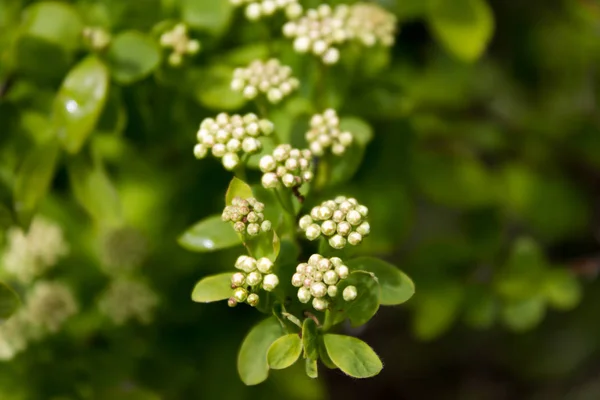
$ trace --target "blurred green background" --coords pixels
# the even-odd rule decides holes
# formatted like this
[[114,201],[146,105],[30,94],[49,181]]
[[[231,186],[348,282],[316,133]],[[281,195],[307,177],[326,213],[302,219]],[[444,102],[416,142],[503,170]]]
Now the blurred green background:
[[[349,399],[372,398],[415,399],[544,399],[592,400],[600,398],[600,297],[599,284],[600,116],[598,109],[600,58],[600,4],[593,0],[381,0],[377,3],[397,16],[399,29],[393,49],[341,47],[341,60],[320,79],[317,59],[294,53],[290,41],[280,35],[283,16],[251,24],[225,0],[103,0],[45,1],[0,0],[0,238],[4,255],[9,252],[9,230],[42,217],[61,227],[70,251],[45,278],[65,282],[73,291],[79,310],[58,333],[32,341],[10,360],[0,361],[0,399]],[[384,372],[371,380],[354,380],[324,369],[316,382],[308,379],[301,368],[272,373],[266,384],[245,388],[236,374],[235,359],[242,338],[260,315],[245,306],[229,309],[222,303],[200,306],[189,299],[194,282],[231,264],[237,253],[192,254],[177,246],[176,237],[199,219],[223,209],[223,195],[231,176],[215,159],[196,161],[192,152],[199,121],[220,112],[256,112],[256,107],[228,89],[233,68],[274,55],[292,67],[302,86],[294,97],[268,109],[268,116],[293,145],[302,145],[309,115],[331,106],[342,116],[362,119],[374,129],[373,142],[351,161],[359,170],[349,172],[328,193],[353,195],[370,208],[372,233],[359,250],[394,262],[415,280],[416,294],[405,306],[382,310],[364,329],[347,331],[366,340],[384,360]],[[118,278],[143,283],[156,303],[149,317],[118,324],[101,304],[108,287]],[[176,69],[165,63],[169,52],[158,47],[159,34],[182,20],[202,45],[201,52]],[[98,27],[113,35],[108,48],[96,52],[81,38],[84,27]],[[74,120],[63,116],[70,98],[86,104],[85,112]],[[4,269],[0,278],[25,298],[31,286],[14,281]],[[90,79],[100,79],[103,90],[91,92],[85,88]],[[308,9],[322,2],[305,0],[302,5]]]

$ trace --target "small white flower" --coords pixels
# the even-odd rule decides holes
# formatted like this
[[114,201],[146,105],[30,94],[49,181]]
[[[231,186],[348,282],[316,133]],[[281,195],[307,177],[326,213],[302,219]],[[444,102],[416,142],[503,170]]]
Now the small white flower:
[[176,25],[169,31],[163,33],[160,38],[160,43],[162,47],[172,49],[172,53],[169,55],[168,59],[171,66],[179,66],[182,62],[184,56],[196,54],[201,49],[201,45],[198,40],[190,39],[187,30],[187,26],[181,23]]
[[331,149],[332,153],[336,155],[342,155],[353,142],[353,135],[349,132],[342,132],[340,128],[340,122],[336,112],[332,109],[327,109],[321,115],[317,114],[312,117],[310,123],[310,129],[305,136],[313,153],[318,156],[324,156],[326,149]]
[[337,296],[338,290],[337,286],[332,285],[328,287],[328,289],[327,293],[329,297],[333,298]]
[[236,168],[240,161],[239,156],[235,153],[227,153],[223,156],[222,161],[222,163],[226,170],[232,170]]
[[320,226],[316,224],[312,224],[306,229],[305,234],[307,238],[307,239],[311,240],[311,241],[316,239],[320,236],[321,232]]
[[247,299],[248,293],[244,288],[239,287],[235,289],[234,288],[233,297],[238,303],[242,303],[243,302]]
[[231,279],[232,285],[236,287],[240,287],[244,285],[245,284],[245,280],[246,278],[244,274],[240,272],[238,272],[233,274]]
[[300,287],[297,294],[298,298],[301,303],[305,303],[309,302],[311,298],[311,294],[309,289],[305,287]]
[[256,271],[252,271],[254,272],[249,273],[246,278],[246,283],[251,286],[255,286],[259,284],[262,280],[263,278],[260,272]]
[[315,309],[319,311],[324,311],[328,306],[328,301],[322,298],[314,298],[312,304]]
[[252,294],[249,294],[246,301],[250,306],[255,307],[259,302],[259,298],[258,294],[254,293],[250,293]]
[[323,277],[323,281],[328,285],[335,285],[339,279],[339,277],[335,270],[329,270],[324,273]]
[[273,263],[270,259],[266,257],[263,257],[257,260],[257,270],[264,274],[268,274],[272,272],[273,264]]
[[362,235],[360,233],[356,232],[353,232],[348,235],[348,243],[349,243],[354,246],[355,246],[361,243],[362,239]]
[[354,300],[357,296],[357,290],[355,286],[349,285],[343,291],[342,295],[344,300],[346,301],[350,301]]
[[275,104],[279,102],[299,86],[299,82],[296,78],[292,76],[292,71],[290,67],[283,65],[276,59],[271,59],[265,62],[258,60],[253,61],[245,68],[239,68],[235,70],[231,85],[232,90],[240,92],[248,99],[253,99],[260,93],[266,96],[269,102]]
[[343,237],[340,235],[333,235],[329,240],[329,242],[330,246],[336,249],[341,249],[345,247],[347,240]]
[[345,279],[347,278],[349,274],[349,270],[347,266],[343,265],[341,265],[335,267],[335,271],[339,277],[341,279]]
[[263,289],[267,291],[271,291],[275,289],[275,287],[279,284],[279,280],[276,274],[269,274],[264,277],[263,284]]

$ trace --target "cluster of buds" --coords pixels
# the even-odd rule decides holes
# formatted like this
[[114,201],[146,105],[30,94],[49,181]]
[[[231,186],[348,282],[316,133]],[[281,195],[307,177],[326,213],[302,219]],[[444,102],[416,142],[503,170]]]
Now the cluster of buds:
[[245,14],[248,19],[252,21],[255,21],[263,17],[271,16],[279,10],[285,10],[287,18],[294,19],[301,15],[303,9],[297,0],[230,0],[230,3],[236,6],[245,6]]
[[234,197],[231,205],[226,206],[222,214],[222,220],[226,222],[230,221],[234,223],[233,227],[235,231],[242,234],[246,234],[251,237],[257,236],[260,232],[267,232],[271,230],[272,226],[271,222],[265,219],[263,212],[265,205],[254,198],[243,199],[239,197]]
[[[338,289],[337,284],[348,277],[349,270],[339,257],[325,258],[318,254],[314,254],[309,258],[308,263],[302,263],[297,266],[296,272],[292,277],[292,285],[299,288],[297,294],[299,301],[303,303],[308,303],[312,298],[312,305],[317,311],[322,311],[328,308],[330,300],[334,298],[338,295]],[[357,294],[356,286],[347,286],[343,291],[342,295],[345,301],[350,301],[356,298]]]
[[65,285],[61,283],[48,281],[38,281],[33,287],[27,298],[25,309],[29,319],[32,324],[41,329],[53,333],[58,332],[65,322],[78,311],[78,305],[70,289]]
[[281,65],[280,61],[274,58],[264,62],[256,60],[251,63],[245,68],[238,68],[234,70],[233,79],[231,83],[231,89],[242,93],[245,98],[249,99],[253,99],[261,93],[266,95],[268,101],[274,104],[278,102],[298,88],[299,84],[298,79],[292,76],[292,71],[289,66]]
[[207,118],[203,120],[197,133],[197,139],[199,143],[194,147],[194,154],[196,158],[201,159],[207,156],[209,149],[214,156],[222,159],[223,166],[228,170],[233,170],[240,162],[240,154],[253,154],[261,150],[262,145],[258,137],[270,135],[274,129],[273,123],[265,119],[260,120],[255,114],[251,113],[242,116],[237,114],[230,116],[225,113],[220,113],[215,119],[211,118]]
[[95,51],[101,51],[107,48],[111,41],[111,35],[107,31],[102,28],[98,27],[85,27],[82,32],[82,35],[86,45],[90,48]]
[[131,320],[136,320],[144,324],[150,323],[152,321],[154,310],[158,304],[159,300],[155,292],[143,282],[126,278],[120,278],[112,281],[110,285],[99,300],[98,305],[100,311],[118,325],[122,325]]
[[256,292],[261,288],[268,292],[274,290],[279,283],[278,276],[273,273],[273,262],[269,259],[265,257],[257,259],[245,255],[241,255],[236,261],[235,266],[241,272],[235,272],[231,278],[231,286],[233,290],[232,296],[228,301],[228,306],[233,307],[240,303],[245,302],[253,307],[257,305],[259,301],[259,296]]
[[349,39],[354,39],[358,40],[367,47],[372,47],[378,42],[384,46],[390,47],[394,44],[397,21],[396,16],[378,5],[371,3],[358,3],[351,6],[350,10],[346,23],[346,30]]
[[163,33],[160,38],[160,43],[162,47],[172,49],[172,52],[169,56],[168,60],[170,65],[175,66],[181,65],[183,58],[186,54],[194,55],[200,50],[201,46],[199,40],[191,39],[188,35],[188,30],[186,24],[180,23],[173,27],[173,29]]
[[310,52],[321,58],[325,64],[334,64],[338,62],[340,55],[339,50],[336,46],[346,41],[347,35],[345,28],[345,22],[349,12],[347,6],[341,5],[334,8],[326,4],[322,4],[318,8],[307,10],[305,14],[296,20],[288,21],[283,28],[283,32],[286,37],[295,39],[293,45],[295,50],[299,53],[305,53]]
[[299,226],[305,233],[307,239],[314,240],[323,235],[329,238],[329,242],[330,246],[336,249],[341,249],[345,247],[347,243],[354,246],[360,244],[363,238],[370,233],[370,226],[366,219],[368,212],[368,207],[361,205],[353,198],[347,198],[343,196],[339,196],[334,200],[330,200],[323,202],[320,206],[316,206],[312,208],[310,215],[304,215],[299,221]]
[[340,130],[340,121],[335,110],[331,109],[327,109],[321,114],[317,114],[312,117],[310,123],[310,129],[306,134],[306,139],[312,152],[318,156],[324,155],[326,149],[331,148],[331,152],[336,155],[342,155],[353,142],[353,135],[349,132]]
[[261,158],[259,162],[259,167],[263,173],[262,180],[262,184],[265,188],[269,189],[278,187],[280,181],[284,186],[289,188],[298,187],[313,180],[314,175],[311,169],[311,162],[312,156],[311,151],[306,149],[302,150],[292,148],[290,144],[283,144],[276,147],[271,155],[266,155]]

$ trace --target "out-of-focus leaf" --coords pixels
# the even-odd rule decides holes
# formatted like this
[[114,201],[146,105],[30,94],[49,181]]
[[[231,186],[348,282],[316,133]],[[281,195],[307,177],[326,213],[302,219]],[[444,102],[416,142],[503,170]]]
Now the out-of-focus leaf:
[[269,348],[280,337],[284,334],[281,325],[275,317],[270,317],[255,325],[249,332],[245,338],[238,353],[237,366],[238,372],[243,382],[247,385],[256,385],[267,379],[269,372],[269,368],[267,356]]
[[409,300],[415,292],[415,287],[413,281],[405,274],[393,265],[377,258],[369,257],[361,257],[349,261],[345,264],[352,270],[362,270],[374,273],[381,289],[381,305],[396,305],[401,304]]
[[96,125],[105,103],[108,89],[108,72],[105,66],[98,58],[91,56],[82,61],[70,71],[62,84],[55,100],[53,110],[54,124],[57,134],[65,149],[70,153],[77,153],[81,148]]
[[568,310],[573,308],[578,305],[582,295],[582,289],[580,284],[576,277],[569,270],[562,268],[556,268],[548,271],[545,276],[543,290],[549,305],[557,309],[564,310]]
[[470,62],[479,58],[485,50],[492,36],[494,29],[494,19],[491,9],[485,0],[429,0],[428,20],[434,34],[444,47],[459,59]]
[[328,179],[327,180],[328,185],[334,185],[343,183],[351,179],[356,173],[360,167],[364,156],[365,150],[364,146],[354,141],[346,150],[343,155],[339,156],[331,155],[328,159],[329,164],[327,167],[331,169],[325,172]]
[[545,304],[542,296],[535,296],[525,300],[510,302],[504,305],[502,311],[502,318],[505,324],[512,330],[516,332],[523,332],[532,329],[540,323],[545,314]]
[[330,334],[324,334],[324,343],[330,358],[336,366],[346,374],[355,378],[367,378],[377,375],[382,370],[383,366],[380,359],[370,346],[364,342],[356,338],[344,335]]
[[14,291],[4,284],[5,283],[0,282],[0,324],[4,320],[9,318],[17,309],[20,302],[18,297]]
[[220,215],[213,215],[202,220],[184,232],[177,240],[180,245],[188,250],[198,252],[211,252],[236,246],[241,244],[241,240],[238,234],[232,228],[229,223],[223,222]]
[[365,146],[372,140],[373,136],[373,131],[371,127],[368,123],[361,119],[357,117],[344,117],[340,119],[340,131],[347,131],[352,133],[354,139],[360,146]]
[[228,66],[219,64],[200,70],[195,71],[191,75],[190,80],[191,84],[189,89],[197,100],[203,105],[208,108],[221,111],[229,111],[236,110],[242,107],[247,101],[240,93],[232,91],[230,87],[234,69]]
[[316,322],[310,318],[306,318],[303,323],[302,328],[302,341],[304,349],[304,357],[313,360],[317,360],[319,355],[318,350],[318,341],[319,339]]
[[253,197],[252,189],[248,184],[234,176],[230,183],[226,193],[225,200],[226,205],[231,205],[232,201],[235,197],[239,197],[242,199],[247,199]]
[[450,281],[440,282],[438,287],[421,288],[411,304],[414,302],[415,308],[412,327],[414,332],[417,337],[423,340],[431,340],[439,336],[449,329],[456,319],[463,299],[463,287],[458,283]]
[[161,59],[161,53],[157,43],[148,36],[139,31],[126,31],[114,37],[108,50],[107,56],[112,76],[118,83],[126,85],[130,84],[145,78],[158,67]]
[[297,361],[302,352],[302,341],[298,335],[299,334],[289,334],[279,338],[274,342],[273,342],[268,351],[268,364],[271,369],[284,369],[289,367]]
[[527,299],[541,291],[543,278],[547,264],[541,249],[535,241],[529,238],[524,237],[516,240],[512,248],[508,259],[504,267],[498,274],[496,281],[496,289],[501,296],[510,300],[522,300]]
[[228,299],[232,296],[231,281],[232,272],[228,272],[206,277],[199,281],[195,286],[192,293],[192,300],[196,302],[207,303]]
[[231,18],[233,9],[231,2],[227,1],[186,0],[182,0],[181,8],[183,20],[191,27],[200,30],[204,30],[214,35],[220,35],[227,27]]
[[486,329],[491,327],[495,321],[498,310],[498,305],[491,290],[487,287],[477,287],[470,290],[467,294],[467,298],[465,304],[465,308],[464,321],[470,326],[477,329]]
[[59,144],[53,140],[50,141],[40,146],[33,149],[26,156],[18,171],[14,191],[14,203],[15,209],[22,223],[27,225],[35,210],[47,193],[53,178],[60,152]]

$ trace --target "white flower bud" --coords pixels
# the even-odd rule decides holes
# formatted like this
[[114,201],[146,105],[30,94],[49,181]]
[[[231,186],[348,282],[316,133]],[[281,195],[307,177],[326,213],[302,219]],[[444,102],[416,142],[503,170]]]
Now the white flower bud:
[[357,232],[363,236],[365,236],[369,235],[370,231],[370,224],[366,221],[362,223],[356,228],[356,232]]
[[259,3],[251,3],[246,7],[245,12],[246,17],[251,21],[254,21],[258,20],[261,16],[262,11]]
[[318,156],[322,156],[324,154],[324,150],[320,143],[316,141],[314,141],[310,143],[310,149],[314,154]]
[[244,81],[241,79],[233,79],[230,86],[233,91],[239,91],[243,90],[244,86]]
[[323,275],[323,281],[328,285],[335,285],[337,282],[339,278],[338,274],[333,270],[327,270]]
[[241,221],[236,221],[233,227],[235,231],[239,233],[243,233],[244,232],[246,228],[245,224]]
[[295,287],[300,287],[303,285],[304,277],[303,275],[299,273],[295,273],[292,277],[292,285]]
[[240,161],[238,155],[234,153],[227,153],[223,156],[222,161],[222,163],[226,170],[232,170],[236,168]]
[[261,231],[265,232],[269,232],[272,228],[272,223],[268,220],[266,220],[261,223]]
[[313,220],[318,220],[319,218],[318,214],[319,208],[320,207],[313,207],[311,210],[310,215]]
[[340,209],[343,213],[347,213],[350,211],[354,208],[353,204],[346,200],[339,204],[339,211]]
[[324,257],[319,254],[314,254],[310,256],[308,260],[308,265],[313,266],[317,266],[320,260],[324,259],[322,258]]
[[223,157],[227,152],[226,146],[224,144],[218,143],[212,147],[212,155],[218,158]]
[[357,225],[361,223],[362,221],[362,216],[358,211],[354,210],[350,210],[346,215],[346,219],[349,223],[353,225]]
[[287,188],[292,187],[296,185],[296,180],[294,176],[294,175],[287,173],[282,176],[282,182]]
[[314,276],[314,281],[317,282],[321,282],[323,279],[323,274],[320,272],[315,272],[313,276]]
[[247,302],[250,306],[255,307],[259,302],[259,298],[258,294],[254,293],[252,293],[248,295]]
[[352,227],[350,223],[346,221],[343,221],[339,223],[337,227],[337,233],[345,237],[351,232],[352,228]]
[[245,255],[242,255],[238,257],[235,263],[235,267],[238,269],[244,269],[243,267],[244,263],[249,257]]
[[355,210],[359,212],[363,217],[367,217],[368,215],[368,209],[366,206],[362,205],[357,205],[355,208]]
[[298,290],[297,296],[300,302],[303,303],[307,303],[310,301],[311,297],[310,289],[309,289],[305,287],[300,287]]
[[228,141],[226,147],[228,152],[235,153],[236,153],[240,150],[241,146],[241,144],[239,140],[234,138]]
[[329,242],[330,246],[336,249],[341,249],[345,247],[346,243],[346,239],[340,235],[333,235],[329,240]]
[[232,298],[229,298],[227,303],[229,307],[233,307],[237,306],[238,302],[237,301],[234,297],[230,297]]
[[317,269],[322,272],[324,272],[330,270],[332,266],[332,264],[330,260],[326,258],[323,258],[317,262]]
[[275,88],[270,88],[267,93],[267,97],[270,102],[275,104],[279,102],[280,102],[283,97],[283,94],[279,89]]
[[332,217],[333,212],[330,208],[325,206],[321,206],[318,210],[318,218],[322,220],[327,220]]
[[233,298],[239,303],[240,303],[244,302],[247,298],[248,293],[247,292],[244,288],[239,287],[235,289],[233,293]]
[[306,53],[309,49],[311,45],[311,42],[309,38],[305,36],[300,36],[295,39],[293,45],[295,51],[299,53]]
[[341,222],[345,220],[345,213],[342,211],[338,209],[333,212],[331,219],[335,222],[339,224]]
[[269,274],[264,277],[263,282],[263,289],[267,291],[272,291],[279,284],[279,280],[276,274]]
[[246,283],[251,286],[255,286],[259,284],[262,280],[262,274],[257,271],[252,271],[254,272],[249,273],[246,278]]
[[262,172],[268,172],[273,171],[276,167],[277,165],[275,159],[270,155],[266,155],[262,157],[261,158],[259,162],[259,168],[260,168]]
[[207,154],[208,150],[206,146],[202,144],[196,144],[194,148],[194,155],[197,159],[201,159],[205,157]]
[[273,263],[270,259],[266,257],[262,257],[257,260],[257,270],[264,274],[268,274],[272,272],[273,264]]
[[338,290],[337,286],[331,285],[332,286],[328,286],[328,290],[327,293],[329,297],[333,298],[337,296]]
[[317,55],[321,55],[322,54],[326,51],[328,47],[327,43],[323,40],[318,40],[313,43],[312,50],[312,52]]
[[304,171],[302,175],[302,179],[306,182],[309,182],[313,180],[314,176],[313,172],[309,171]]
[[231,278],[232,285],[236,287],[240,287],[244,285],[245,281],[245,276],[243,273],[239,272],[235,273],[234,273]]
[[316,282],[311,285],[310,290],[310,294],[315,297],[319,298],[325,296],[327,292],[327,287],[324,283],[320,282]]
[[339,277],[341,279],[345,279],[347,278],[349,274],[349,270],[347,266],[343,265],[341,265],[335,267],[335,271]]
[[324,235],[329,236],[335,234],[336,230],[336,223],[331,220],[325,220],[321,225],[321,230]]
[[269,189],[277,188],[279,183],[279,182],[278,178],[276,174],[272,172],[268,172],[263,175],[261,181],[264,188]]
[[299,219],[299,225],[300,229],[305,230],[309,227],[308,226],[312,224],[313,222],[312,218],[308,215],[305,215]]
[[271,0],[263,0],[262,5],[262,12],[266,15],[272,15],[275,11],[277,7],[275,1]]
[[353,141],[353,135],[349,132],[342,132],[339,136],[339,140],[341,145],[342,145],[345,147],[347,147],[351,145]]
[[322,59],[324,63],[330,65],[335,64],[339,61],[340,55],[339,50],[335,48],[330,48],[323,54]]
[[321,232],[319,225],[315,224],[311,224],[306,230],[305,234],[308,240],[312,240],[311,241],[316,239],[320,236]]
[[328,303],[325,299],[319,298],[314,298],[312,304],[315,309],[316,310],[320,311],[324,311],[328,307]]
[[308,264],[306,263],[300,263],[296,268],[296,272],[300,274],[304,274],[306,273],[306,269],[308,266]]
[[[243,257],[247,257],[240,261],[240,267],[244,272],[248,273],[252,272],[256,270],[256,260],[251,257],[245,256]],[[237,259],[240,260],[241,257]]]
[[348,302],[354,300],[357,296],[357,290],[355,286],[351,285],[348,285],[343,291],[342,295],[344,300]]
[[250,86],[246,86],[243,91],[243,96],[248,99],[252,99],[256,97],[258,93],[256,87],[252,86],[248,85]]
[[[298,3],[291,3],[286,7],[285,12],[288,19],[293,20],[297,18],[301,15],[303,10],[301,5]],[[292,36],[287,34],[286,34],[286,36]],[[285,29],[284,32],[285,34]]]
[[294,150],[298,151],[298,149],[293,149],[290,153],[290,158],[288,158],[285,162],[285,168],[291,171],[296,171],[299,167],[299,162],[297,158],[292,158],[295,156],[292,154]]
[[256,139],[251,137],[247,137],[243,139],[242,144],[242,148],[244,152],[249,153],[254,153],[260,149],[261,147],[261,143]]
[[249,223],[246,229],[247,230],[247,234],[251,236],[255,236],[259,234],[260,232],[260,225],[259,225],[256,223]]
[[348,243],[349,243],[354,246],[355,246],[361,243],[362,241],[362,236],[360,233],[356,232],[353,232],[349,234],[348,239]]
[[330,260],[332,264],[336,267],[341,266],[343,264],[342,260],[338,257],[331,257]]

